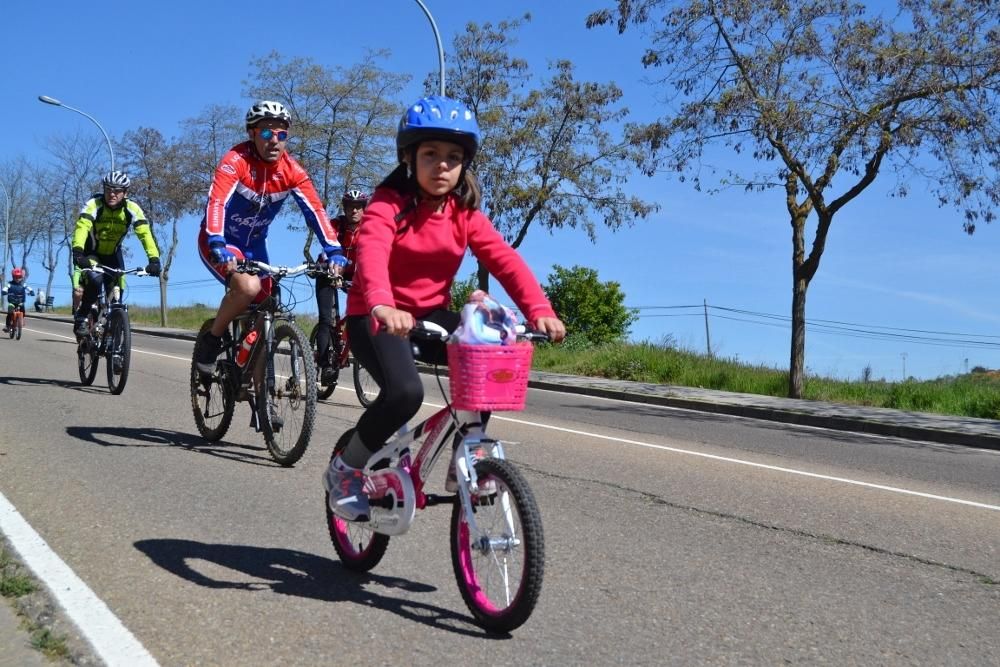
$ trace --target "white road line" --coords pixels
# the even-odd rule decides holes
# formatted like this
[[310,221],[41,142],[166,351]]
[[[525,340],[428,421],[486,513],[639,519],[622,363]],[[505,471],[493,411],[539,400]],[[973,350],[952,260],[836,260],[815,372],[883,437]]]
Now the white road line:
[[[190,357],[183,357],[144,350],[133,346],[130,350],[133,352],[164,358],[182,361],[190,361]],[[34,331],[37,333],[41,333],[75,341],[75,336],[68,336],[47,331],[40,331],[25,329],[28,331]]]
[[750,461],[679,448],[593,433],[579,430],[553,426],[514,418],[498,416],[494,414],[491,419],[504,421],[598,439],[615,442],[729,463],[840,483],[952,503],[1000,512],[1000,506],[922,492],[846,478],[831,476],[795,469]]
[[27,522],[12,504],[0,492],[0,529],[36,577],[42,581],[91,645],[98,656],[109,666],[158,666],[156,660],[111,611],[107,606],[52,550],[43,539]]
[[[779,472],[890,492],[974,507],[1000,512],[1000,506],[933,494],[846,478],[836,477],[795,469],[766,464],[740,459],[709,454],[695,451],[615,437],[507,417],[493,415],[492,419],[504,421],[598,439],[616,442],[692,456]],[[438,408],[445,406],[425,401],[426,406]],[[354,391],[342,386],[336,387],[345,391]],[[157,355],[177,359],[181,358],[166,355]],[[666,409],[681,410],[685,409],[667,407]],[[604,399],[612,401],[619,399]],[[820,427],[811,427],[824,430]]]

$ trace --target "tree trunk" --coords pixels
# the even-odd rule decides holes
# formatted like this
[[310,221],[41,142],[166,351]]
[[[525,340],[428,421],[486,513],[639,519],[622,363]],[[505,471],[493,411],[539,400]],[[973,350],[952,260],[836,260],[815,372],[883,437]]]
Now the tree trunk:
[[160,298],[160,327],[168,327],[167,312],[167,278],[165,274],[164,276],[158,278]]
[[798,275],[799,271],[793,271],[792,325],[789,376],[789,398],[802,398],[804,383],[804,357],[806,328],[805,323],[805,310],[807,291],[809,282]]

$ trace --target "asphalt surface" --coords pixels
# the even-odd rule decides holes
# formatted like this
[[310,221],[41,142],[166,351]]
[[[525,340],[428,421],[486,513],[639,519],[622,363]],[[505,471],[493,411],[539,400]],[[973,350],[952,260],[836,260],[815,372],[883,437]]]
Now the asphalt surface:
[[[792,399],[688,387],[568,375],[533,370],[529,384],[536,388],[676,407],[714,413],[727,414],[787,423],[957,445],[971,446],[989,449],[1000,449],[1000,421],[968,417],[943,415],[806,400]],[[133,330],[151,335],[193,340],[196,334],[189,330],[133,325]],[[69,322],[69,318],[32,312],[30,316]]]
[[[870,433],[926,441],[993,449],[1000,449],[1000,423],[990,420],[844,405],[817,401],[805,401],[674,386],[632,382],[564,375],[544,372],[532,372],[530,386],[578,394],[600,396],[709,412],[729,414],[794,424],[815,426],[851,432]],[[11,604],[0,604],[0,666],[51,664],[30,646],[30,640]],[[194,339],[194,333],[186,330],[134,326],[136,332],[181,339]],[[67,321],[65,317],[31,312],[30,317]]]

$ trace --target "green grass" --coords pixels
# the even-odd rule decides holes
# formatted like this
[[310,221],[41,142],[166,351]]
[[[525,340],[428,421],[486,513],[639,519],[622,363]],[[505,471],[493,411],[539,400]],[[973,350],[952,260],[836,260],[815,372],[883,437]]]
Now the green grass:
[[[32,577],[24,573],[20,565],[13,559],[4,546],[0,543],[0,593],[3,597],[13,599],[25,596],[38,590],[38,586]],[[51,659],[60,659],[68,656],[69,652],[65,636],[53,634],[51,630],[33,621],[19,611],[17,613],[21,616],[23,625],[30,633],[32,646]]]
[[[552,372],[703,388],[780,397],[788,396],[788,374],[786,370],[745,364],[732,359],[712,358],[664,344],[643,343],[631,344],[538,346],[534,358],[534,369]],[[863,381],[848,381],[806,376],[802,398],[847,404],[993,419],[1000,419],[1000,375],[987,372],[924,381],[888,382],[883,380]]]
[[[592,346],[568,339],[563,345],[538,345],[534,357],[534,369],[566,374],[705,388],[726,391],[781,397],[788,396],[788,374],[786,370],[759,365],[749,365],[733,359],[710,357],[676,347],[668,340],[662,343],[620,343]],[[1000,374],[986,372],[921,381],[911,380],[899,383],[881,380],[847,381],[807,375],[802,398],[838,403],[993,419],[1000,419]],[[203,321],[214,315],[215,307],[198,305],[170,308],[168,327],[197,330]],[[130,316],[133,323],[160,326],[159,308],[130,306]],[[298,316],[297,320],[307,335],[315,322],[314,316]]]

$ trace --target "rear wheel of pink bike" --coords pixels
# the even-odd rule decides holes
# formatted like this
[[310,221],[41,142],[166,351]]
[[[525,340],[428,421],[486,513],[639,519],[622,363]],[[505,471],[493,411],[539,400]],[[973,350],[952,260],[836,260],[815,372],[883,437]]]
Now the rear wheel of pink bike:
[[374,568],[381,560],[385,554],[389,541],[389,536],[384,535],[374,532],[367,522],[348,522],[333,514],[329,507],[329,494],[325,494],[327,503],[326,509],[328,528],[332,543],[342,563],[350,570],[366,572]]
[[[353,571],[370,571],[382,560],[388,546],[389,536],[377,533],[371,529],[370,524],[366,522],[349,522],[337,516],[331,511],[329,503],[329,493],[325,493],[325,505],[328,530],[334,547],[344,566]],[[342,434],[335,445],[331,460],[345,448],[355,430],[352,428]]]
[[473,518],[480,535],[475,536],[460,500],[456,499],[451,520],[451,552],[457,583],[463,598],[479,625],[493,632],[509,632],[528,620],[537,602],[544,574],[544,539],[540,514],[530,488],[520,473],[507,460],[483,459],[475,465],[481,493],[473,496]]

